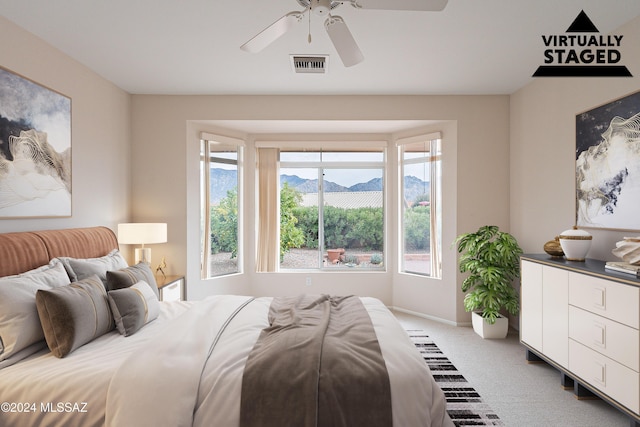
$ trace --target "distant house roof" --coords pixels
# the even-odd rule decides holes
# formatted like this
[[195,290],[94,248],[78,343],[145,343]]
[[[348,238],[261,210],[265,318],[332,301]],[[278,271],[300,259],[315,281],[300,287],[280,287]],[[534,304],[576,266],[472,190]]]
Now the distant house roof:
[[[383,191],[362,191],[360,192],[324,192],[324,204],[345,209],[367,207],[383,207]],[[304,193],[301,206],[318,206],[318,193]]]

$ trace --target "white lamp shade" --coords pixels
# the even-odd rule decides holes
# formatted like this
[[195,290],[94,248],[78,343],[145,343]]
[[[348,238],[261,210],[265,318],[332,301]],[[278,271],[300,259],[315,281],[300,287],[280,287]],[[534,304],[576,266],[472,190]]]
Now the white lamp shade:
[[123,223],[118,225],[118,242],[122,244],[150,244],[163,243],[167,242],[167,223]]

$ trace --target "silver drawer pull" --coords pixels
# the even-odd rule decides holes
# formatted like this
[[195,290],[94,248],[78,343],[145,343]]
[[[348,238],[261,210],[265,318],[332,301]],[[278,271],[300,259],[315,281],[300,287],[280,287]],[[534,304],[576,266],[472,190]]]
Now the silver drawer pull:
[[594,307],[599,309],[606,310],[606,289],[604,288],[593,288],[593,299]]
[[594,344],[600,347],[605,348],[606,348],[606,326],[594,322],[593,327],[593,334]]
[[593,380],[596,382],[604,386],[606,386],[606,364],[602,363],[598,361],[594,361],[594,368],[593,375],[594,373]]

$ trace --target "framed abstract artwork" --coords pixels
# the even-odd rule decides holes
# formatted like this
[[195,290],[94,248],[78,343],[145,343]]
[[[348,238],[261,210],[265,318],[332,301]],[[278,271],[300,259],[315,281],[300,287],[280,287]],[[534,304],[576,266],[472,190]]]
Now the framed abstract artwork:
[[587,227],[620,230],[640,231],[640,91],[576,115],[576,224],[580,227]]
[[70,217],[72,205],[71,197],[72,193],[71,180],[72,176],[71,159],[71,102],[70,98],[1,67],[0,68],[0,218]]

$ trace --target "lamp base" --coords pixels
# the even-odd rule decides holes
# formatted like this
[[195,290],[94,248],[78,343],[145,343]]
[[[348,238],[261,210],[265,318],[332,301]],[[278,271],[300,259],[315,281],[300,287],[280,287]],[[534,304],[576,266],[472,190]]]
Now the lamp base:
[[151,248],[136,248],[135,251],[135,264],[138,264],[140,262],[144,262],[148,264],[152,263],[151,262]]

